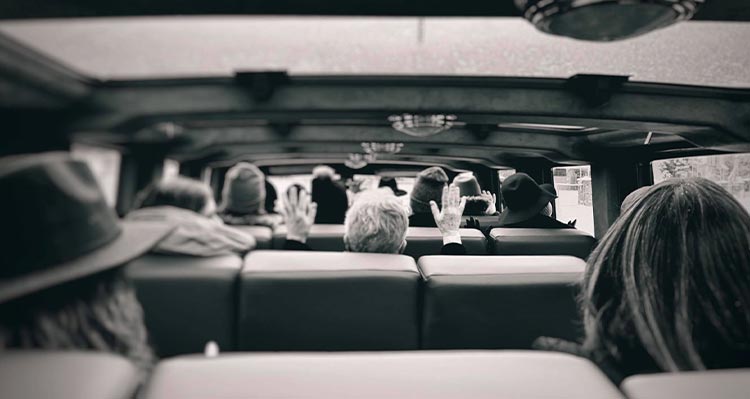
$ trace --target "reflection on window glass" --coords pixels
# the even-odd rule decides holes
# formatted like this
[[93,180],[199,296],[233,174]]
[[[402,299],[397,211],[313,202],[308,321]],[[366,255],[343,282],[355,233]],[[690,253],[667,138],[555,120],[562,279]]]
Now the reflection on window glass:
[[119,176],[121,156],[119,152],[115,150],[108,149],[79,144],[73,144],[71,148],[71,153],[73,157],[79,160],[84,161],[88,164],[94,176],[102,190],[108,205],[113,206],[116,204]]
[[162,179],[167,179],[175,177],[179,175],[180,162],[170,159],[165,159],[163,167]]
[[653,175],[655,184],[671,178],[692,177],[702,177],[716,182],[732,194],[746,209],[750,210],[750,154],[726,154],[724,155],[717,155],[669,159],[653,161],[652,166]]
[[566,222],[576,220],[576,228],[589,234],[594,235],[591,175],[589,165],[583,166],[559,167],[553,169],[554,186],[558,196],[555,203],[556,209],[556,216],[559,221]]

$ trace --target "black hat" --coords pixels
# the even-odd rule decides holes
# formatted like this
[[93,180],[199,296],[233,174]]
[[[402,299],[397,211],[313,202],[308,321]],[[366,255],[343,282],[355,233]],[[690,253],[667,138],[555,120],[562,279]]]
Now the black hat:
[[0,303],[120,266],[146,252],[171,231],[172,226],[147,222],[120,221],[114,211],[106,204],[103,194],[86,163],[74,160],[66,153],[46,153],[41,154],[12,156],[0,159],[0,221]]
[[396,196],[402,196],[406,194],[406,191],[402,190],[398,188],[396,179],[393,177],[381,177],[378,187],[386,187],[391,189]]
[[512,224],[522,222],[531,218],[539,214],[556,195],[541,188],[531,177],[524,173],[517,173],[510,176],[503,181],[502,192],[502,196],[507,207],[499,217],[499,221],[504,224]]

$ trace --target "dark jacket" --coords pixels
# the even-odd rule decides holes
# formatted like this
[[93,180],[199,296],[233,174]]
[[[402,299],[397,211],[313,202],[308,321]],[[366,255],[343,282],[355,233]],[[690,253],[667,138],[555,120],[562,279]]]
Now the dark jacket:
[[437,227],[435,222],[434,217],[431,213],[415,213],[409,217],[409,227]]
[[317,177],[312,181],[311,200],[317,204],[317,211],[315,221],[316,224],[343,224],[348,207],[348,198],[345,187],[337,181],[333,181],[330,177]]
[[573,227],[565,223],[559,221],[550,217],[540,214],[521,222],[509,224],[504,224],[500,223],[500,227],[513,228],[533,228],[556,229],[564,229],[573,228]]
[[[465,255],[466,251],[465,247],[461,244],[454,243],[450,243],[445,245],[441,248],[441,255]],[[283,249],[286,250],[309,251],[312,250],[307,244],[297,241],[293,240],[286,240]]]

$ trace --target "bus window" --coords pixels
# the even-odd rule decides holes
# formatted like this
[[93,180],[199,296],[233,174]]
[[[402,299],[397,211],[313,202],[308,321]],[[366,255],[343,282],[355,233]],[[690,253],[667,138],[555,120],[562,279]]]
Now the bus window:
[[732,194],[746,209],[750,210],[750,154],[724,154],[720,155],[701,156],[658,160],[651,163],[653,176],[655,184],[671,178],[692,177],[702,177],[713,181],[719,184]]
[[115,206],[116,202],[119,179],[121,156],[118,151],[104,148],[80,144],[73,144],[71,147],[71,155],[76,159],[86,162],[89,166],[94,176],[102,190],[108,205]]
[[554,181],[554,186],[558,196],[556,200],[556,216],[559,221],[566,222],[576,220],[576,228],[589,234],[594,235],[594,230],[592,196],[591,175],[589,164],[583,166],[557,167],[552,169]]
[[497,171],[500,182],[504,181],[506,178],[516,173],[516,169],[502,169]]

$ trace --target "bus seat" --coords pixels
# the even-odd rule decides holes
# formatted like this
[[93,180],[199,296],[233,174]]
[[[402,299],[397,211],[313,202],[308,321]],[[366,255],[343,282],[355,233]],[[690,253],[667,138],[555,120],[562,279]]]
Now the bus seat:
[[130,263],[125,271],[135,285],[137,295],[144,308],[145,319],[152,341],[159,356],[170,356],[181,354],[202,352],[207,341],[215,341],[222,349],[226,350],[235,348],[234,336],[236,293],[236,283],[242,264],[242,259],[233,255],[206,258],[182,256],[147,255]]
[[469,258],[458,256],[426,256],[419,259],[419,267],[424,278],[422,324],[422,348],[427,349],[528,349],[537,337],[546,336],[574,340],[580,336],[580,323],[575,299],[577,283],[581,277],[586,264],[580,259],[569,256],[478,256]]
[[[307,245],[315,251],[344,251],[345,248],[343,239],[345,231],[345,225],[325,224],[316,224],[311,227],[310,233],[307,239]],[[283,249],[284,243],[286,239],[287,230],[285,224],[277,228],[273,235],[273,249]]]
[[82,351],[67,351],[8,350],[0,353],[0,397],[11,399],[29,399],[44,398],[67,399],[130,399],[134,396],[140,382],[139,370],[125,358],[104,352]]
[[750,369],[733,369],[698,371],[690,371],[675,373],[664,373],[637,375],[626,378],[621,385],[623,391],[630,399],[658,399],[669,398],[692,399],[717,398],[726,399],[744,399],[750,397]]
[[273,232],[271,228],[264,226],[247,226],[238,225],[234,226],[230,226],[249,234],[253,236],[257,243],[256,249],[270,249],[272,244]]
[[493,228],[489,234],[493,249],[493,253],[500,255],[569,255],[578,257],[582,259],[586,259],[596,244],[595,238],[584,232],[576,229],[549,229],[527,228]]
[[[411,256],[417,259],[422,256],[429,255],[439,255],[443,244],[443,238],[438,228],[428,227],[409,227],[407,234],[407,245],[404,254]],[[482,255],[486,254],[486,238],[479,230],[461,228],[460,232],[463,244],[470,255]]]
[[145,394],[145,399],[252,398],[289,398],[308,399],[351,398],[393,398],[432,399],[463,398],[610,399],[622,399],[622,394],[594,364],[585,359],[562,353],[535,351],[411,351],[405,352],[355,353],[238,354],[208,358],[196,356],[185,356],[162,361],[157,367]]
[[351,350],[385,350],[418,349],[418,288],[420,277],[413,259],[403,255],[356,253],[265,251],[256,251],[247,255],[241,277],[239,308],[238,337],[240,350],[266,351]]

